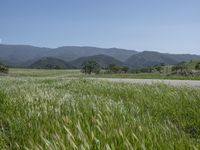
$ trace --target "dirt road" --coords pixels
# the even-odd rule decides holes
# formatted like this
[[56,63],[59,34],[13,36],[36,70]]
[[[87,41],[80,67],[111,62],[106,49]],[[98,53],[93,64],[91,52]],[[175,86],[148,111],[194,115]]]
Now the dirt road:
[[94,79],[103,80],[115,82],[131,83],[149,84],[158,83],[163,83],[168,85],[177,86],[183,86],[196,87],[200,87],[200,81],[194,80],[170,80],[154,79],[130,79],[114,78],[96,78]]

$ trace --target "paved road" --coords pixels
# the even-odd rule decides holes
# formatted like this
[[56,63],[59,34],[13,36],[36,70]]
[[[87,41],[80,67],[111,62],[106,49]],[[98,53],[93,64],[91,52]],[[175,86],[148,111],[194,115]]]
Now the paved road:
[[200,81],[194,80],[170,80],[154,79],[130,79],[114,78],[96,78],[94,79],[103,80],[115,82],[131,83],[149,84],[158,83],[163,83],[168,85],[177,86],[183,86],[196,87],[200,87]]

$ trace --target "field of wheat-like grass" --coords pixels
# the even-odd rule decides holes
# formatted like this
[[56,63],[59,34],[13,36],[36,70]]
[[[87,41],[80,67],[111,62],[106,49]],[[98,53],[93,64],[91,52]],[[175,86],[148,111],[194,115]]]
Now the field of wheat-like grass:
[[84,150],[91,149],[104,149],[108,150],[113,149],[125,150],[130,149],[200,149],[200,88],[172,87],[160,84],[154,85],[145,85],[121,83],[115,83],[85,79],[54,78],[18,77],[0,77],[0,149],[36,149],[40,150],[45,149],[51,150],[70,149]]

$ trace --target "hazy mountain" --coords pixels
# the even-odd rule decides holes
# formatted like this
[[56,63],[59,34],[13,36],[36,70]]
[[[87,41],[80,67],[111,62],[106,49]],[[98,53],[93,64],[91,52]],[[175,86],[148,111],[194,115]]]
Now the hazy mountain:
[[68,69],[75,68],[70,64],[65,62],[65,61],[55,58],[54,58],[47,57],[43,58],[35,62],[28,67],[30,68],[45,69]]
[[71,64],[76,67],[79,68],[81,67],[81,65],[84,61],[93,60],[100,64],[101,67],[106,67],[110,65],[111,64],[115,64],[121,66],[124,64],[120,61],[110,56],[104,55],[93,55],[95,56],[82,57],[70,62],[70,64]]
[[31,46],[25,45],[6,45],[0,44],[0,60],[1,60],[8,65],[13,66],[20,66],[24,64],[26,62],[30,60],[36,60],[41,58],[45,56],[51,50],[48,48],[43,48]]
[[[0,62],[13,67],[27,67],[34,63],[35,61],[39,60],[44,57],[49,57],[61,59],[66,62],[71,61],[78,64],[78,63],[82,58],[80,57],[86,57],[85,60],[89,56],[96,57],[100,59],[98,61],[102,63],[102,65],[106,65],[114,62],[118,63],[121,62],[125,62],[126,65],[133,67],[143,67],[155,65],[160,63],[171,64],[175,64],[182,61],[188,61],[192,59],[196,59],[200,58],[200,56],[196,55],[185,54],[181,55],[161,53],[148,51],[140,52],[122,49],[112,48],[108,49],[104,48],[88,47],[68,46],[56,48],[52,49],[53,48],[47,48],[39,47],[24,45],[6,45],[0,44]],[[100,60],[106,61],[104,63]],[[75,59],[79,59],[76,62]],[[110,56],[110,58],[107,57]]]
[[200,58],[200,56],[199,55],[181,54],[172,54],[162,53],[150,51],[146,51],[133,55],[125,61],[125,64],[131,67],[136,68],[147,67],[156,65],[161,63],[168,64],[175,64],[183,61],[187,61]]
[[106,48],[88,47],[84,47],[68,46],[64,46],[66,47],[62,47],[54,49],[48,53],[48,56],[50,56],[62,59],[66,61],[70,61],[81,57],[84,57],[96,55],[107,55],[115,58],[116,59],[121,60],[119,61],[124,61],[132,55],[138,53],[135,51],[127,50],[114,48],[106,49]]
[[65,61],[70,61],[81,57],[85,57],[95,55],[99,55],[103,54],[106,55],[111,56],[121,61],[125,61],[126,59],[132,55],[137,53],[136,51],[132,51],[128,50],[113,48],[108,49],[92,47],[84,47],[68,46],[56,48],[54,49],[37,47],[25,45],[6,45],[0,44],[0,60],[11,66],[17,66],[22,67],[29,65],[35,61],[38,60],[43,57],[52,57],[61,59]]

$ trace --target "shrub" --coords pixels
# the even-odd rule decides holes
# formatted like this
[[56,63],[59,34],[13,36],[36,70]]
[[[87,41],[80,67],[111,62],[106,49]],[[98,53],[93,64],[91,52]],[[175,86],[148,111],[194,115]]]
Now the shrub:
[[83,73],[91,75],[90,74],[92,73],[99,74],[101,69],[100,65],[95,61],[93,60],[90,60],[83,62],[84,63],[80,66],[82,67],[81,70]]
[[129,69],[127,66],[123,66],[123,67],[113,64],[110,64],[107,68],[108,72],[111,73],[127,73]]
[[8,67],[4,65],[0,65],[0,73],[8,73]]
[[184,62],[182,62],[172,67],[172,71],[175,73],[182,74],[180,75],[185,75],[189,73],[188,71],[188,67],[186,63]]
[[200,70],[200,62],[196,64],[195,68],[196,70]]

